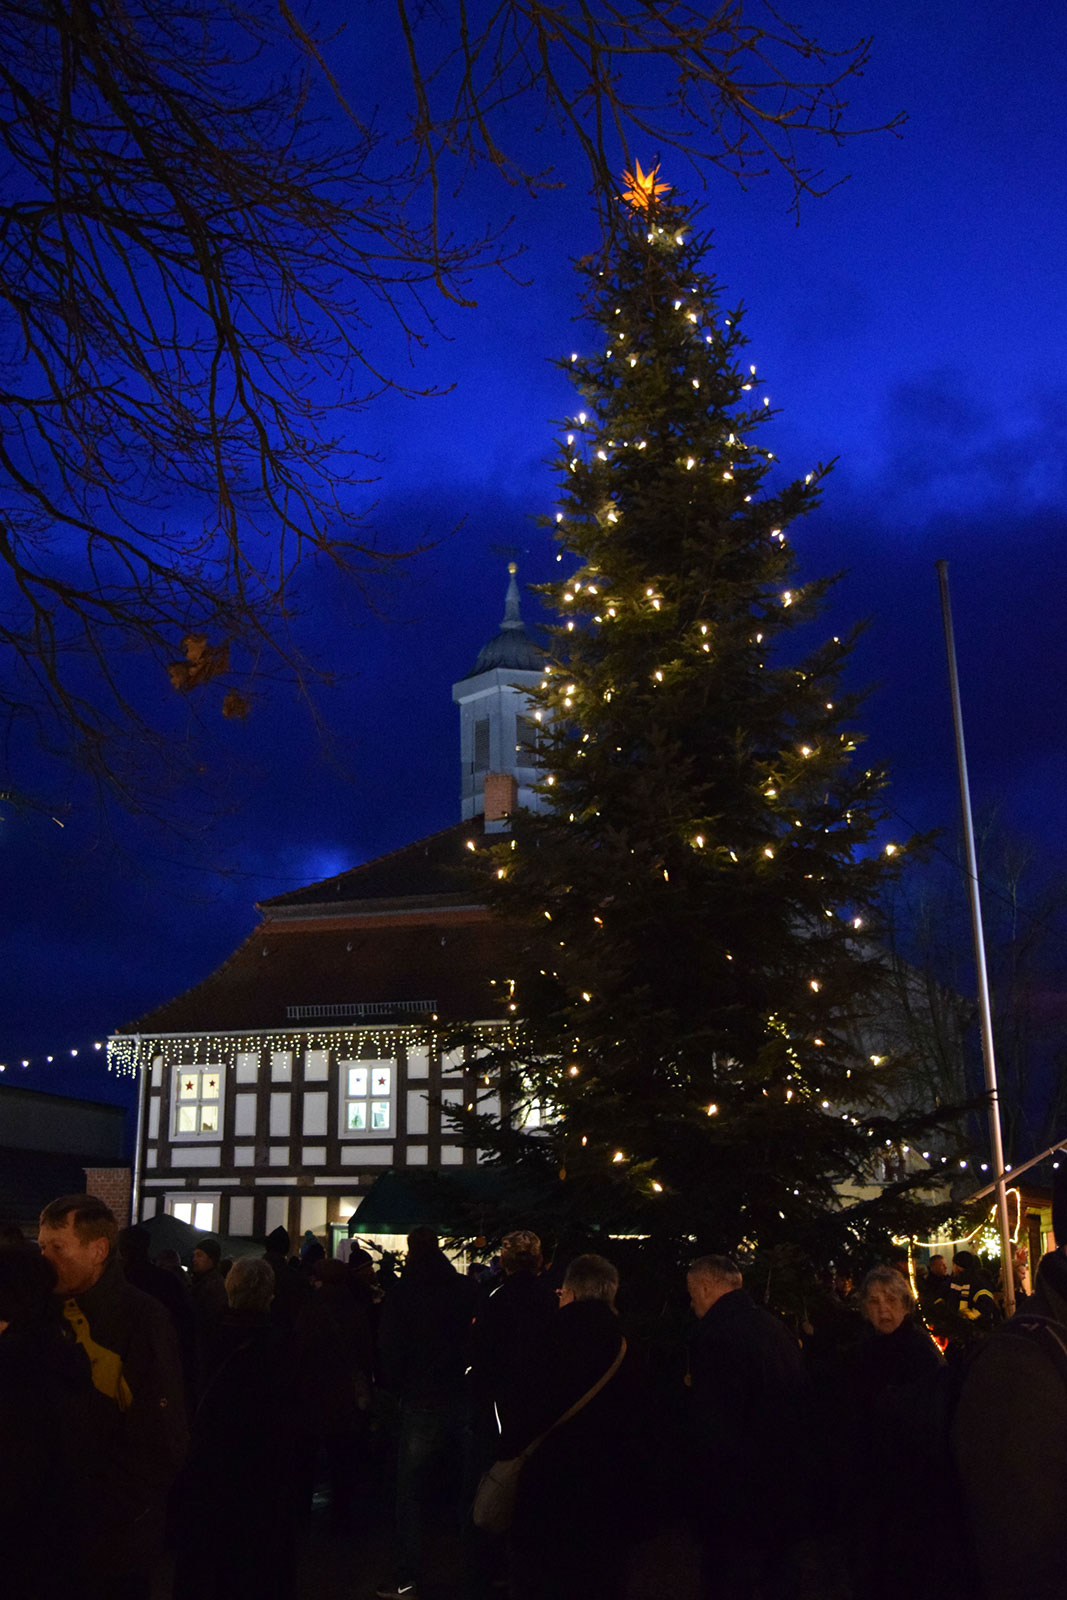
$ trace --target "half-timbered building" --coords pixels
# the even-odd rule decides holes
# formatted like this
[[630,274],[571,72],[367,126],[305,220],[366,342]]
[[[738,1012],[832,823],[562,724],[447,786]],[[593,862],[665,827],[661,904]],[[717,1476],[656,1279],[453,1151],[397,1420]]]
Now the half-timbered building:
[[[112,1065],[140,1075],[133,1215],[143,1220],[165,1211],[203,1231],[262,1238],[281,1223],[292,1235],[344,1228],[374,1180],[388,1169],[456,1167],[475,1161],[451,1131],[443,1108],[460,1103],[495,1111],[496,1101],[476,1070],[480,1041],[507,1025],[488,974],[501,965],[509,934],[470,890],[468,844],[503,828],[517,804],[536,805],[536,741],[526,695],[540,679],[540,651],[522,622],[513,567],[502,626],[452,693],[460,709],[461,823],[366,864],[259,904],[259,924],[226,962],[201,983],[118,1031],[108,1043]],[[461,1022],[471,1043],[443,1053],[435,1042],[442,1030]]]

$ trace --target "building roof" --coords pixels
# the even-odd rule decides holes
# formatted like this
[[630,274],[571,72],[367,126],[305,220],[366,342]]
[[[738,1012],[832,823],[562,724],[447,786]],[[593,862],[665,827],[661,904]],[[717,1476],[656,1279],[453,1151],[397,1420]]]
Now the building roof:
[[499,668],[528,672],[539,672],[543,670],[545,652],[529,633],[521,616],[519,591],[516,579],[516,565],[510,562],[505,611],[498,633],[483,646],[470,673],[471,677]]
[[344,873],[260,904],[264,920],[218,969],[199,984],[116,1031],[154,1034],[334,1028],[393,1022],[484,1020],[505,1015],[501,993],[489,980],[508,976],[508,961],[523,936],[505,926],[486,909],[469,874],[466,840],[481,840],[480,826],[467,822]]
[[477,903],[481,897],[472,879],[467,841],[483,842],[482,818],[460,823],[349,870],[304,887],[259,902],[258,909],[267,916],[292,915],[305,908],[320,908],[328,913],[371,902],[439,900],[443,896],[455,903]]
[[59,1195],[84,1193],[86,1180],[84,1167],[74,1155],[0,1146],[0,1220],[26,1225],[35,1224],[43,1208]]

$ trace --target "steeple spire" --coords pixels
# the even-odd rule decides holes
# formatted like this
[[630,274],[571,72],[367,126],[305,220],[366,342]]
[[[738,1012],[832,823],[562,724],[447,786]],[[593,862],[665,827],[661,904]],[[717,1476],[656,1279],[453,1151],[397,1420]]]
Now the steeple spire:
[[505,611],[498,633],[483,646],[469,675],[473,677],[496,668],[540,674],[543,663],[543,651],[529,634],[521,614],[521,600],[517,577],[517,563],[511,560],[508,564],[509,581],[506,594]]
[[519,589],[516,580],[517,564],[514,560],[508,563],[509,581],[506,596],[505,614],[501,624],[502,629],[522,628],[524,625],[521,617]]
[[483,646],[470,673],[453,687],[453,698],[461,710],[461,802],[465,820],[484,813],[486,778],[511,780],[518,805],[539,810],[543,800],[533,791],[539,776],[537,768],[537,722],[531,714],[527,694],[541,682],[545,652],[530,635],[523,620],[516,561],[509,561],[504,615],[497,633]]

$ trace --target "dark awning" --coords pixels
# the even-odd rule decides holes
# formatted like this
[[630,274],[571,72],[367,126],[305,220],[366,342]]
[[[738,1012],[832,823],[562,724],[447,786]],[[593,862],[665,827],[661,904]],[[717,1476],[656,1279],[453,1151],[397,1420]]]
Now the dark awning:
[[[516,1177],[495,1166],[446,1170],[408,1171],[389,1170],[377,1178],[349,1222],[349,1234],[406,1234],[419,1225],[429,1227],[441,1235],[469,1237],[492,1233],[502,1210],[524,1206],[525,1178],[518,1194]],[[524,1225],[521,1215],[514,1226]]]

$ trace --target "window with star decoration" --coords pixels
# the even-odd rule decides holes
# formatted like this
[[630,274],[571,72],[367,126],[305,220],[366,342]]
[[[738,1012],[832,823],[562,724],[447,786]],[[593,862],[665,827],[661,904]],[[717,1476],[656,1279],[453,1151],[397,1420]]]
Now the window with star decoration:
[[221,1067],[180,1068],[176,1080],[174,1131],[177,1136],[204,1135],[218,1135],[221,1129],[223,1077]]

